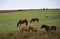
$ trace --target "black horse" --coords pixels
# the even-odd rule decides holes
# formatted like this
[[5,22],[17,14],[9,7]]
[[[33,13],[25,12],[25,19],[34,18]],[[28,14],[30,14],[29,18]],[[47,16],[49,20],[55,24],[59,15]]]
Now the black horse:
[[47,31],[51,31],[55,30],[56,32],[56,26],[52,26],[42,25],[41,28],[45,28],[46,31],[49,32]]
[[32,18],[30,22],[31,23],[37,21],[38,23],[39,19],[37,18]]
[[28,25],[28,21],[25,19],[23,20],[19,20],[17,24],[17,28],[18,27],[20,23],[20,25],[26,23],[26,27]]

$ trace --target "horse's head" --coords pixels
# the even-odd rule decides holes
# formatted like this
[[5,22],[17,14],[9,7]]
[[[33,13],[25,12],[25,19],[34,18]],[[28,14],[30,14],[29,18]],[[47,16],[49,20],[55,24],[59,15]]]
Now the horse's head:
[[17,27],[19,27],[19,21],[17,24]]
[[46,25],[42,25],[41,28],[42,30],[42,28],[46,28]]

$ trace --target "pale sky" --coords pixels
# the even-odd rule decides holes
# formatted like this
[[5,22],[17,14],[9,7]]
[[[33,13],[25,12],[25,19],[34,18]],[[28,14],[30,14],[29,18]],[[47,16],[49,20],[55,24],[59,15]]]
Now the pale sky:
[[35,8],[40,8],[38,9],[43,8],[60,8],[60,0],[0,0],[0,10],[3,9],[24,9],[28,8],[26,9],[30,8],[32,9]]

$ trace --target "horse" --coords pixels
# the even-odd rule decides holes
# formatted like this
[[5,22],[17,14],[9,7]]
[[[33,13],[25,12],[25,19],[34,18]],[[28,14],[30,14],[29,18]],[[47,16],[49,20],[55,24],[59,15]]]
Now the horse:
[[48,32],[49,31],[54,31],[52,30],[56,31],[56,26],[55,25],[51,26],[43,25],[42,24],[41,29],[44,28],[46,28],[44,29]]
[[[33,37],[32,33],[31,35],[29,31],[32,30],[33,34],[38,34],[37,33],[37,29],[36,27],[28,26],[24,26],[26,27],[21,27],[20,29],[20,33],[22,37],[22,38],[26,38],[26,39],[32,35]],[[24,32],[25,30],[27,33],[26,35]],[[28,35],[27,36],[27,34],[28,34]],[[24,37],[24,35],[25,35],[25,36]],[[36,32],[36,33],[35,33],[35,32]]]
[[31,23],[37,21],[38,23],[39,19],[37,18],[32,18],[30,22]]
[[20,23],[20,25],[26,23],[26,27],[28,25],[28,21],[25,19],[23,20],[19,20],[17,24],[17,28],[18,27]]
[[45,29],[47,32],[49,39],[54,38],[52,37],[56,36],[56,31],[55,33],[56,29],[56,26],[54,25],[52,26],[42,25],[41,28],[45,28]]
[[21,32],[26,31],[30,32],[28,31],[30,31],[29,27],[22,27],[20,30]]
[[30,30],[34,31],[32,32],[37,32],[37,28],[34,26],[29,26]]
[[32,26],[27,26],[29,27],[23,27],[19,30],[23,32],[24,31],[28,31],[28,33],[31,29],[33,32],[37,32],[37,28]]

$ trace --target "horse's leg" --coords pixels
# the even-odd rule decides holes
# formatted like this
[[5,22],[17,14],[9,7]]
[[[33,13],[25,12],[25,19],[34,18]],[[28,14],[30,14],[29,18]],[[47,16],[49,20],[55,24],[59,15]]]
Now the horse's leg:
[[50,39],[50,33],[51,32],[47,31],[48,37],[48,39]]
[[56,33],[56,31],[54,29],[52,33],[52,38],[55,39],[53,38],[57,38]]
[[52,36],[51,31],[48,31],[48,38],[51,39]]
[[23,39],[23,31],[20,31],[20,32],[21,37],[20,35],[21,39]]
[[36,39],[38,39],[37,30],[35,30],[33,31],[35,38]]
[[26,23],[26,27],[28,24],[28,20]]
[[29,31],[31,30],[28,30],[28,39],[30,39],[30,32]]

